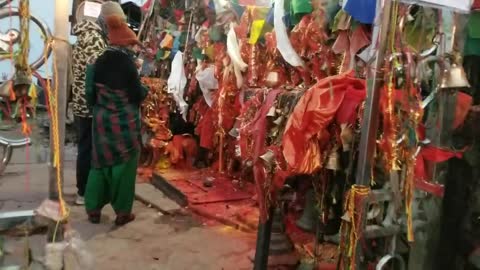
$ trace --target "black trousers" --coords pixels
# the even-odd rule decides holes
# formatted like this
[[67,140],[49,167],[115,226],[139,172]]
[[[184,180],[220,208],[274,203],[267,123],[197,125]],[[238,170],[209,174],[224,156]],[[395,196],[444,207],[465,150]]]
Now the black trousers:
[[89,173],[91,165],[92,143],[92,118],[88,118],[80,117],[75,116],[75,123],[77,131],[77,156],[76,169],[77,191],[78,195],[84,196]]

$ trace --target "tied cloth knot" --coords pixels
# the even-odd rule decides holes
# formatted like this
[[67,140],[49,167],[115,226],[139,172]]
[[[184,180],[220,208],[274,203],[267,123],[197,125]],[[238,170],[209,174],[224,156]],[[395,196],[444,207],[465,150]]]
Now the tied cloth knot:
[[436,163],[444,162],[449,160],[453,158],[462,158],[464,153],[467,149],[466,147],[458,151],[453,151],[449,149],[444,149],[432,146],[422,147],[418,155],[414,170],[415,176],[415,183],[416,187],[421,189],[427,192],[439,197],[443,197],[444,190],[443,186],[430,183],[431,182],[426,181],[432,177],[428,175],[426,168],[426,162]]

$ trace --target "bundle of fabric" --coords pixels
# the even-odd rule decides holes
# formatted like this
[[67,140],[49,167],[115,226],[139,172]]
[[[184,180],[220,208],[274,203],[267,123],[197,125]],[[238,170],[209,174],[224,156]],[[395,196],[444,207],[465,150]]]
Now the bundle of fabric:
[[149,171],[148,174],[156,167],[165,155],[165,148],[172,136],[170,129],[168,128],[169,118],[169,113],[171,104],[171,100],[167,92],[166,85],[166,81],[156,78],[149,78],[145,77],[141,80],[149,89],[147,97],[142,104],[142,137],[144,138],[140,160],[141,167],[140,172],[144,170]]
[[173,136],[172,140],[166,145],[165,149],[165,153],[168,155],[170,163],[177,169],[189,169],[193,168],[194,162],[198,152],[198,148],[196,140],[190,135],[186,134],[187,135],[177,135]]
[[[219,128],[226,132],[232,129],[234,125],[236,117],[238,116],[240,110],[239,97],[238,95],[228,97],[228,102],[229,106],[224,106],[221,113],[223,118],[221,126],[219,123],[219,111],[220,109],[217,101],[214,101],[211,108],[206,108],[201,105],[203,103],[198,103],[198,107],[203,113],[198,121],[195,131],[196,135],[198,135],[200,139],[200,147],[211,150],[214,150],[218,142],[216,139],[216,135],[218,135]],[[215,93],[214,96],[218,95],[220,93]],[[215,96],[213,100],[218,100]]]
[[335,121],[339,124],[350,122],[354,122],[357,109],[365,97],[366,93],[366,85],[364,80],[355,78],[352,72],[349,72],[323,79],[307,90],[298,103],[289,119],[288,120],[282,142],[283,150],[283,154],[292,173],[301,173],[310,174],[315,172],[322,168],[322,162],[325,158],[325,150],[331,136],[326,128]]
[[282,152],[281,143],[286,121],[303,93],[301,90],[292,90],[278,89],[266,91],[258,89],[256,96],[249,101],[245,106],[245,110],[240,119],[245,120],[242,124],[240,131],[240,138],[239,142],[243,161],[244,160],[250,161],[253,166],[253,171],[257,193],[257,198],[260,210],[260,215],[262,222],[268,218],[268,209],[276,203],[276,194],[282,187],[285,180],[288,175],[287,167]]
[[256,114],[253,123],[254,123],[252,132],[254,140],[253,145],[254,145],[253,156],[253,170],[256,187],[256,191],[259,205],[260,219],[264,223],[268,218],[268,210],[274,204],[275,200],[272,196],[274,188],[272,184],[273,180],[273,174],[275,167],[276,154],[274,149],[267,152],[266,138],[268,130],[268,120],[267,116],[273,105],[277,97],[282,91],[277,89],[269,91],[260,109]]
[[330,75],[336,74],[336,58],[331,48],[325,45],[328,36],[323,28],[324,22],[319,17],[312,14],[304,16],[291,32],[290,39],[295,49],[303,59],[308,70],[302,72],[303,83],[308,86]]
[[245,165],[253,161],[253,155],[254,139],[253,134],[254,128],[257,113],[261,108],[264,100],[264,96],[267,90],[263,89],[256,89],[255,93],[243,106],[238,119],[240,121],[239,132],[239,140],[238,142],[240,150],[240,155]]
[[218,42],[216,45],[217,52],[215,60],[215,76],[218,81],[218,90],[212,94],[212,103],[211,107],[207,109],[198,122],[195,132],[200,138],[200,147],[207,149],[211,151],[218,150],[223,147],[220,138],[233,128],[236,118],[239,114],[240,110],[240,97],[237,85],[237,75],[235,74],[233,64],[226,52],[225,46]]

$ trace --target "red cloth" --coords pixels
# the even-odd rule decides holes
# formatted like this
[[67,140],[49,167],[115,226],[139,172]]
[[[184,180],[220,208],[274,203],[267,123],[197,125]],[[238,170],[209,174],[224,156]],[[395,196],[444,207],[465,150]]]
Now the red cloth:
[[453,129],[456,129],[463,124],[468,113],[471,107],[473,101],[471,96],[462,92],[457,92],[457,101],[455,113],[455,118],[453,124]]
[[211,150],[213,149],[214,145],[215,129],[213,122],[214,120],[215,114],[214,110],[210,108],[205,113],[200,120],[197,126],[195,131],[198,136],[199,134],[200,140],[200,147]]
[[365,81],[354,77],[352,73],[346,73],[326,78],[320,81],[308,90],[304,94],[297,104],[287,123],[282,142],[284,156],[290,169],[296,173],[312,173],[316,170],[320,169],[320,156],[322,149],[319,148],[319,141],[328,142],[330,136],[326,130],[327,126],[331,124],[340,108],[348,91],[365,91],[366,87]]
[[[207,149],[212,150],[214,147],[214,141],[216,134],[218,130],[219,122],[218,118],[219,116],[218,97],[218,93],[219,92],[215,93],[214,102],[211,108],[209,108],[205,111],[196,128],[195,132],[200,138],[200,146]],[[227,133],[232,129],[235,123],[237,117],[239,113],[241,106],[239,98],[239,94],[237,94],[232,101],[228,101],[225,106],[222,112],[223,119],[222,126],[223,130]]]
[[175,19],[177,23],[181,23],[180,22],[184,14],[184,11],[179,9],[176,9],[173,11]]
[[480,10],[480,0],[474,0],[472,6],[472,8],[470,9],[475,10]]
[[166,148],[167,153],[169,154],[169,158],[172,164],[176,166],[176,168],[180,168],[189,169],[192,167],[194,158],[197,154],[197,147],[195,139],[188,135],[175,135],[169,143]]
[[429,178],[427,175],[425,168],[425,162],[428,161],[436,163],[443,162],[448,160],[454,157],[461,158],[463,155],[463,151],[457,153],[450,151],[431,146],[426,146],[421,149],[417,157],[415,168],[415,175],[417,179],[425,180]]
[[255,124],[254,127],[255,141],[254,160],[256,160],[260,155],[264,154],[266,148],[265,146],[266,142],[265,142],[267,131],[267,114],[273,105],[278,94],[282,93],[282,90],[271,90],[268,94],[261,109],[258,111],[254,119]]
[[361,49],[367,46],[371,43],[370,39],[370,35],[367,30],[365,26],[359,26],[352,32],[348,30],[339,31],[337,38],[332,47],[332,50],[337,54],[346,53],[345,60],[343,64],[343,68],[347,69],[352,67],[351,61],[353,56],[357,54]]
[[[153,0],[147,0],[144,5],[142,5],[141,9],[143,12],[147,12],[150,8],[151,4],[152,6]],[[161,3],[163,2],[165,1],[161,1]]]
[[419,153],[417,157],[415,166],[414,170],[415,176],[415,184],[417,188],[432,194],[439,197],[442,197],[444,193],[444,186],[435,184],[428,182],[431,176],[429,176],[425,167],[427,162],[431,162],[436,163],[443,162],[455,157],[458,158],[462,158],[464,152],[454,152],[446,150],[431,146],[427,146],[422,148]]
[[263,161],[258,158],[266,152],[267,120],[267,113],[273,105],[278,94],[281,93],[281,90],[271,90],[268,94],[261,108],[256,114],[254,122],[254,143],[255,147],[253,157],[254,161],[253,170],[258,201],[261,222],[265,222],[267,219],[268,211],[266,203],[266,195],[272,190],[265,190],[265,184],[267,176]]
[[343,124],[347,123],[352,125],[356,122],[357,110],[361,103],[365,100],[366,96],[366,91],[363,89],[359,91],[358,89],[348,89],[345,94],[344,100],[340,106],[337,112],[336,116],[336,120],[338,124]]
[[256,118],[256,114],[260,109],[263,103],[264,95],[265,90],[261,89],[255,92],[255,96],[248,100],[244,105],[241,110],[240,117],[241,125],[239,129],[240,138],[238,143],[240,147],[241,156],[242,160],[253,160],[253,151],[252,147],[253,143],[253,133]]

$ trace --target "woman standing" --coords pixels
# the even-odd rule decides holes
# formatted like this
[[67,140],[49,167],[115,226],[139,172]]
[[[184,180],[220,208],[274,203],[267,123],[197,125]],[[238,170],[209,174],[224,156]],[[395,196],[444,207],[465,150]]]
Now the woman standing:
[[85,203],[89,221],[96,224],[100,222],[101,209],[110,202],[117,215],[115,222],[118,227],[134,220],[135,216],[131,213],[134,199],[137,164],[140,150],[140,105],[147,93],[147,89],[141,84],[135,61],[133,49],[139,42],[135,34],[119,16],[109,16],[106,20],[108,30],[109,46],[94,64],[87,67],[86,82],[86,91],[88,101],[93,111],[93,124],[92,167],[90,171],[86,190]]
[[78,38],[73,48],[72,57],[72,71],[73,75],[72,92],[72,101],[70,105],[74,116],[75,125],[77,130],[77,161],[76,165],[77,195],[75,204],[80,205],[84,205],[84,197],[89,171],[91,167],[92,135],[92,113],[86,100],[86,68],[88,64],[92,63],[102,54],[108,43],[106,25],[105,21],[107,16],[116,15],[126,19],[126,17],[119,3],[109,1],[102,4],[100,14],[96,22],[91,18],[87,17],[80,19],[73,29],[73,31]]

